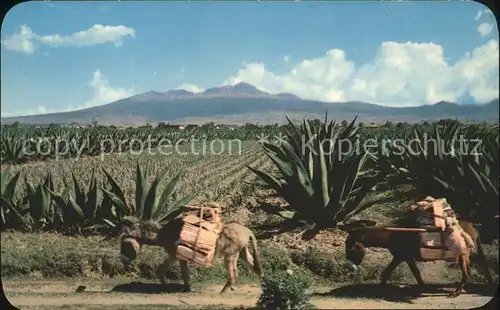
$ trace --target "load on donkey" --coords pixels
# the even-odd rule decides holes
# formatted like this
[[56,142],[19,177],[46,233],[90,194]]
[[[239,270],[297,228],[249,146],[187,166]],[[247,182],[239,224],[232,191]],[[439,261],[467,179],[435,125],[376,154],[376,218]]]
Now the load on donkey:
[[378,227],[374,221],[359,221],[338,226],[348,232],[348,236],[345,242],[346,257],[354,270],[362,263],[367,247],[379,247],[388,249],[394,258],[382,273],[381,278],[381,284],[386,283],[390,275],[399,264],[405,261],[419,284],[424,283],[416,264],[417,261],[423,262],[440,260],[449,261],[458,261],[462,274],[462,279],[451,296],[456,296],[460,295],[469,277],[469,264],[471,260],[476,264],[486,277],[489,285],[493,285],[493,280],[488,268],[488,264],[481,247],[478,233],[473,224],[466,221],[459,221],[445,198],[438,199],[427,197],[410,207],[410,216],[400,220],[396,227]]
[[[228,289],[232,289],[238,276],[237,261],[240,255],[245,266],[262,278],[262,271],[256,239],[252,231],[248,228],[236,222],[223,223],[220,215],[221,209],[219,204],[213,202],[194,206],[186,206],[190,210],[183,213],[182,217],[174,219],[163,225],[152,221],[132,223],[123,226],[121,234],[121,245],[120,254],[122,263],[128,265],[139,255],[142,245],[153,245],[163,247],[168,256],[158,268],[157,275],[162,283],[167,283],[166,273],[175,261],[179,260],[185,291],[191,291],[189,264],[194,263],[206,267],[212,266],[215,257],[222,256],[228,273],[228,280],[220,293],[225,293]],[[253,254],[249,252],[250,243],[252,243]]]

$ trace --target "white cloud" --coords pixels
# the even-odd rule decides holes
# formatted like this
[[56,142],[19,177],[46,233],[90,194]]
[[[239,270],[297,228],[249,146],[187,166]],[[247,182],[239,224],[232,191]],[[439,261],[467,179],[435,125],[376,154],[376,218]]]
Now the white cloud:
[[1,112],[1,117],[8,117],[25,116],[36,115],[52,113],[73,111],[72,106],[68,106],[63,109],[48,109],[44,106],[43,105],[39,105],[32,109],[18,110],[7,112]]
[[306,59],[296,65],[287,73],[283,75],[277,75],[269,71],[263,63],[255,63],[245,64],[245,68],[239,70],[236,76],[229,78],[225,84],[235,84],[244,81],[252,84],[261,89],[272,93],[281,92],[291,92],[301,97],[318,99],[332,101],[339,101],[344,100],[344,92],[345,84],[351,77],[355,70],[354,63],[346,60],[344,52],[338,49],[334,49],[327,52],[325,56],[311,59]]
[[467,92],[474,98],[479,101],[485,102],[499,97],[499,61],[498,57],[499,49],[499,44],[497,40],[491,39],[485,44],[474,49],[470,57],[462,59],[455,64],[453,73],[458,75],[456,83],[463,83],[463,92]]
[[482,23],[478,26],[477,30],[480,34],[481,36],[485,36],[489,35],[492,31],[493,29],[493,25],[488,23]]
[[334,102],[353,100],[396,106],[431,104],[441,100],[453,101],[457,102],[468,95],[481,102],[488,101],[498,97],[499,92],[498,81],[499,62],[498,57],[498,40],[491,40],[454,63],[448,63],[441,45],[432,43],[396,42],[383,42],[373,60],[359,65],[350,60],[341,49],[332,49],[323,56],[303,60],[281,76],[272,72],[262,63],[248,63],[233,76],[227,79],[224,83],[233,85],[242,81],[250,83],[261,89],[272,93],[283,92],[291,92],[304,98]]
[[179,86],[178,89],[181,89],[195,93],[202,92],[204,91],[204,89],[194,84],[183,84]]
[[28,26],[22,24],[20,32],[7,37],[6,39],[2,40],[2,44],[4,45],[6,49],[13,51],[20,52],[27,54],[31,54],[35,49],[34,38],[35,40],[36,36],[31,30]]
[[129,36],[135,38],[135,29],[121,25],[117,26],[111,26],[95,24],[91,28],[76,32],[68,36],[64,36],[59,34],[43,35],[39,35],[35,33],[26,25],[22,25],[20,32],[7,36],[2,42],[6,49],[13,51],[26,53],[27,54],[33,53],[37,46],[36,43],[39,43],[55,47],[58,46],[89,46],[111,42],[117,47],[123,45],[123,38]]
[[290,57],[291,56],[287,55],[286,56],[285,55],[283,59],[286,63],[290,62]]
[[22,110],[20,110],[7,112],[3,112],[2,110],[1,116],[4,117],[22,116],[35,115],[39,114],[43,114],[47,113],[47,109],[43,106],[38,106],[32,109]]
[[475,20],[479,20],[480,19],[484,16],[488,15],[493,14],[489,9],[484,9],[486,10],[478,10],[478,11],[475,17],[474,18]]
[[134,89],[115,88],[110,85],[109,79],[102,75],[99,69],[93,73],[93,76],[89,84],[92,88],[94,93],[92,98],[84,103],[84,105],[77,108],[78,109],[88,108],[101,105],[106,104],[125,98],[132,96],[134,93]]
[[32,109],[20,110],[15,111],[1,112],[1,117],[23,116],[65,112],[88,108],[107,104],[125,98],[129,97],[135,94],[134,89],[115,88],[110,85],[109,79],[102,75],[101,70],[96,70],[88,84],[92,87],[93,93],[92,98],[83,103],[82,105],[78,106],[69,105],[63,108],[50,109],[42,105],[39,105]]

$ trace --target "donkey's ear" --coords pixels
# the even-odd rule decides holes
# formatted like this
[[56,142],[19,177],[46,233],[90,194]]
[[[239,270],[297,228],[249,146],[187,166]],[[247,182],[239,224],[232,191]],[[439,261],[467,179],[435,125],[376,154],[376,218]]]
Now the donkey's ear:
[[136,229],[138,224],[138,220],[134,217],[130,216],[125,216],[119,223],[117,228],[118,228],[120,236],[126,235],[131,233],[134,229]]
[[355,221],[353,222],[350,221],[346,222],[340,222],[337,224],[337,228],[341,229],[341,230],[349,232],[351,230],[359,227],[359,224]]
[[361,220],[356,223],[360,226],[366,227],[366,226],[370,227],[372,226],[376,226],[377,222],[376,221],[368,220]]
[[369,220],[357,220],[352,222],[342,223],[342,222],[337,225],[338,228],[342,230],[349,231],[356,229],[365,227],[369,227],[376,226],[377,222]]
[[157,233],[161,230],[162,226],[161,224],[155,221],[149,221],[141,223],[141,229],[145,232],[153,233]]
[[113,227],[108,235],[100,241],[103,242],[109,240],[109,239],[118,237],[120,239],[125,235],[129,234],[131,230],[131,228],[128,224],[128,223],[123,220],[121,220]]
[[128,234],[131,230],[130,225],[129,227],[128,223],[121,221],[118,225],[119,236],[121,237]]

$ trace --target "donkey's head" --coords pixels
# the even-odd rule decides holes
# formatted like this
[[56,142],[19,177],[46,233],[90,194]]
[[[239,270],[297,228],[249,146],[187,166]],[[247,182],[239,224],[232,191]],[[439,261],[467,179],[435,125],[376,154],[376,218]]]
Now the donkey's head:
[[345,246],[346,258],[349,266],[352,270],[356,270],[359,265],[361,265],[366,253],[366,248],[364,244],[365,237],[366,233],[363,229],[365,227],[371,227],[376,225],[376,222],[367,220],[361,220],[338,225],[339,228],[348,232],[348,235],[345,241]]
[[136,259],[140,252],[143,244],[155,245],[157,242],[157,236],[162,227],[158,222],[150,221],[140,222],[138,219],[130,217],[124,220],[121,225],[120,242],[120,256],[121,262],[125,265],[129,265],[132,261]]

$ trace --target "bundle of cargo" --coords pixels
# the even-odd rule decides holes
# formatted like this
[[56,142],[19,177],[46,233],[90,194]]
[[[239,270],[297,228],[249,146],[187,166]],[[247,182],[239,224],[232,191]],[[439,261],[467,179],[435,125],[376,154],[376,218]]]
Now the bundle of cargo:
[[412,211],[418,212],[417,221],[420,225],[425,226],[429,225],[437,227],[444,231],[446,227],[446,218],[455,218],[455,214],[451,207],[445,198],[436,199],[428,195],[426,198],[418,202],[410,207]]
[[196,263],[203,266],[211,266],[215,254],[216,244],[222,229],[221,212],[221,208],[219,204],[213,202],[192,206],[188,206],[191,210],[186,212],[183,219],[184,223],[178,242],[176,258]]
[[412,210],[418,212],[417,221],[420,225],[438,229],[435,231],[428,231],[420,233],[420,241],[421,245],[420,252],[422,259],[427,260],[445,259],[446,260],[455,260],[458,252],[463,251],[463,247],[470,247],[471,239],[461,228],[456,217],[455,213],[445,198],[437,199],[429,196],[410,207]]

